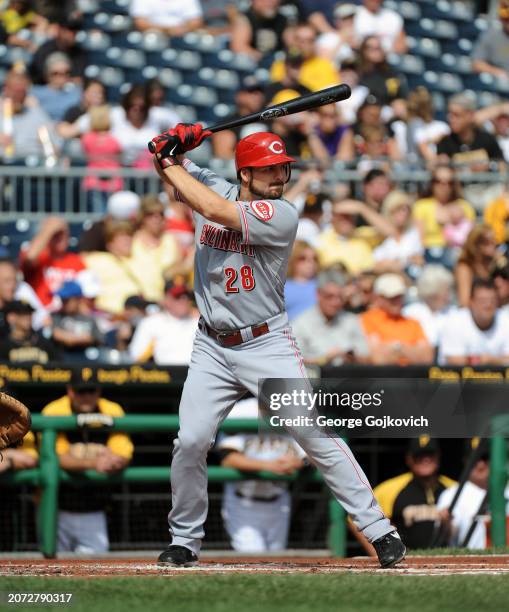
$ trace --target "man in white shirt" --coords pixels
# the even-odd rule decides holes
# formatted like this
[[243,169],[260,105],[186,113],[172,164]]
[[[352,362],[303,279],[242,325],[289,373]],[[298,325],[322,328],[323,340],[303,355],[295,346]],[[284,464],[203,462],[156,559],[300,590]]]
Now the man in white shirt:
[[148,316],[139,323],[129,346],[130,357],[136,362],[146,362],[152,358],[157,365],[188,365],[190,361],[193,343],[197,327],[198,319],[192,303],[192,295],[189,289],[185,284],[168,281],[165,286],[165,292],[162,311]]
[[405,33],[403,29],[403,20],[401,16],[393,10],[382,7],[382,0],[363,0],[363,5],[358,7],[354,20],[354,28],[358,44],[360,44],[366,37],[375,35],[380,38],[386,52],[392,52],[400,54],[407,52],[407,42]]
[[492,281],[477,279],[473,282],[469,307],[452,313],[444,326],[439,349],[439,362],[449,365],[503,365],[509,363],[509,318],[506,313],[501,313],[498,308],[496,288]]
[[141,31],[150,30],[158,30],[170,36],[177,37],[183,36],[187,33],[198,29],[203,25],[202,8],[199,0],[186,0],[184,3],[177,0],[132,0],[130,9],[130,13],[134,20],[135,28]]

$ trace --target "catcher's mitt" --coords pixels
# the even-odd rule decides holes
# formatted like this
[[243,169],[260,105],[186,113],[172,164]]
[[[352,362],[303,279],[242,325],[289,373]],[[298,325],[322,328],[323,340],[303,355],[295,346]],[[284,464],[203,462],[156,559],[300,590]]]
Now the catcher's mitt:
[[10,446],[22,441],[23,438],[30,429],[31,425],[31,414],[27,407],[21,402],[5,393],[0,392],[0,452]]

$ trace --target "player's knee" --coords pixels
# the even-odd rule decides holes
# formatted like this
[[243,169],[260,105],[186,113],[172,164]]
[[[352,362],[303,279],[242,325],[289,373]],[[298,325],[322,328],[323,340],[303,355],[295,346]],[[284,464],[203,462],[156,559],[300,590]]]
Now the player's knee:
[[175,450],[187,457],[201,458],[206,456],[211,445],[210,436],[199,435],[199,433],[193,432],[185,433],[179,432],[178,438],[175,441]]

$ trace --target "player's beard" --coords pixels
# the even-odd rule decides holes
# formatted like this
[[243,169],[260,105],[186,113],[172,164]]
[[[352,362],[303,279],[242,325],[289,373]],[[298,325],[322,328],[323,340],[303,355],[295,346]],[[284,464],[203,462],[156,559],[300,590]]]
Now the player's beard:
[[251,194],[259,198],[264,199],[278,199],[282,196],[285,184],[283,183],[273,183],[269,185],[263,189],[257,189],[253,184],[253,180],[251,179],[248,184],[248,188]]

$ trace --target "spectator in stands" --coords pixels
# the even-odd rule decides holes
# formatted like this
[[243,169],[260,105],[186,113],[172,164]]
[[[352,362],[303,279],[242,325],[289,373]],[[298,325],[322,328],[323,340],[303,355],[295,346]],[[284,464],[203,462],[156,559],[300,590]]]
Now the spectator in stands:
[[503,153],[505,161],[509,161],[509,103],[505,102],[499,102],[477,110],[475,114],[475,119],[476,123],[479,127],[484,128],[490,133],[494,135]]
[[344,288],[347,282],[346,276],[334,270],[321,272],[318,278],[317,289],[317,304],[302,313],[294,320],[292,327],[306,365],[340,365],[344,363],[361,362],[367,362],[369,355],[367,341],[357,316],[343,310],[344,304]]
[[375,169],[368,172],[362,180],[362,201],[373,210],[377,212],[382,212],[382,207],[385,200],[392,188],[391,182],[387,174],[383,170]]
[[410,441],[406,455],[406,463],[410,471],[380,483],[374,490],[375,497],[386,515],[402,535],[407,546],[412,549],[428,548],[434,545],[437,532],[437,524],[448,525],[449,515],[446,509],[438,509],[437,500],[445,489],[455,484],[453,480],[440,474],[440,451],[437,441],[426,436],[421,436]]
[[57,129],[60,136],[67,139],[79,136],[81,132],[80,125],[76,123],[78,119],[89,112],[92,108],[105,105],[106,99],[106,90],[104,84],[97,79],[87,79],[84,84],[81,101],[77,105],[72,107],[67,110],[61,122],[57,125]]
[[25,74],[11,70],[7,75],[4,83],[1,101],[0,122],[0,143],[1,153],[4,158],[23,158],[31,155],[42,156],[44,152],[41,139],[41,130],[45,130],[54,146],[58,145],[58,139],[53,129],[51,119],[40,106],[27,103],[27,96],[30,83]]
[[509,315],[509,263],[503,257],[492,273],[492,279],[495,285],[498,297],[498,305],[501,312]]
[[377,36],[381,39],[383,46],[386,51],[400,54],[406,53],[408,47],[405,33],[403,27],[403,19],[399,14],[391,9],[381,7],[384,0],[363,0],[362,4],[356,12],[354,20],[354,26],[358,44],[359,44],[369,36]]
[[20,254],[21,269],[27,282],[32,286],[43,305],[51,311],[54,307],[58,306],[53,297],[65,281],[75,279],[80,272],[85,269],[85,264],[80,255],[69,251],[69,226],[63,218],[55,216],[49,216],[42,222],[39,230],[27,247],[23,248]]
[[388,64],[385,51],[380,37],[372,35],[366,37],[362,42],[359,51],[359,62],[360,84],[366,87],[377,99],[383,106],[387,106],[398,99],[404,98],[406,94],[405,85],[403,81],[403,77],[392,68]]
[[[299,83],[312,91],[316,91],[331,86],[338,84],[340,81],[340,76],[335,66],[331,61],[317,55],[316,50],[316,32],[313,27],[306,24],[300,24],[295,28],[295,32],[292,39],[293,45],[288,51],[294,53],[300,57],[301,64],[298,77]],[[275,82],[283,81],[285,73],[285,60],[277,60],[272,64],[270,72],[271,80]]]
[[164,279],[170,269],[181,256],[178,243],[170,232],[166,231],[165,207],[157,195],[148,195],[142,198],[139,214],[139,227],[134,235],[132,247],[132,269],[135,275],[139,280],[142,294],[147,301],[159,302],[163,298],[164,288]]
[[156,128],[149,118],[149,110],[144,86],[135,84],[125,95],[122,100],[122,107],[125,114],[116,112],[112,127],[112,134],[121,144],[123,148],[123,160],[125,165],[141,168],[152,167],[151,156],[147,148],[147,142],[151,140]]
[[317,49],[317,54],[331,61],[342,68],[342,63],[346,60],[351,60],[355,58],[355,54],[354,49],[357,45],[354,24],[354,19],[357,9],[355,4],[346,3],[344,4],[336,4],[334,11],[334,28],[330,28],[326,30],[318,37],[316,45]]
[[87,360],[87,349],[101,344],[103,339],[94,317],[80,313],[80,303],[83,298],[83,293],[80,285],[75,281],[66,281],[56,295],[61,301],[62,305],[59,311],[53,314],[51,331],[53,340],[61,350],[62,356],[65,360]]
[[[265,88],[255,76],[249,76],[243,79],[235,95],[235,102],[236,108],[234,114],[235,117],[242,117],[259,111],[264,107],[265,99]],[[214,134],[212,138],[212,143],[214,156],[223,159],[233,159],[237,141],[250,134],[257,131],[266,131],[268,126],[265,123],[259,122],[246,126],[242,126],[228,130],[223,130]]]
[[316,279],[319,269],[319,265],[317,253],[308,243],[296,239],[289,261],[288,266],[287,280],[285,286],[285,304],[290,320],[294,319],[305,310],[315,305],[316,301],[316,297],[317,283]]
[[437,349],[441,337],[444,331],[448,317],[456,308],[452,305],[454,282],[454,277],[448,269],[438,264],[429,264],[424,267],[416,283],[417,288],[418,300],[407,305],[403,309],[403,316],[417,320],[420,324],[430,344]]
[[171,128],[182,121],[175,110],[167,106],[165,101],[166,93],[165,89],[161,82],[156,78],[152,78],[145,83],[145,88],[146,100],[149,110],[149,121],[155,125],[158,133]]
[[43,85],[46,81],[46,66],[48,58],[55,53],[64,53],[69,59],[71,63],[71,78],[76,84],[81,84],[87,64],[87,55],[84,49],[80,45],[77,39],[77,33],[84,28],[81,19],[77,16],[67,12],[65,18],[55,21],[52,25],[52,29],[55,33],[55,36],[44,43],[38,48],[33,57],[30,67],[30,75],[35,85]]
[[454,270],[455,277],[457,288],[457,295],[458,305],[462,307],[467,307],[470,302],[473,283],[475,278],[486,280],[490,279],[499,257],[496,243],[492,229],[486,225],[478,224],[472,229],[466,240]]
[[299,0],[295,4],[298,10],[300,21],[306,21],[315,28],[317,32],[322,33],[331,31],[335,25],[336,9],[338,5],[336,0]]
[[420,268],[423,264],[423,249],[418,228],[413,223],[411,215],[412,197],[400,191],[393,191],[385,198],[382,210],[383,214],[394,229],[393,235],[389,236],[374,250],[373,255],[375,262],[375,271],[379,273],[394,272],[398,273],[405,272],[412,278],[416,277]]
[[[379,133],[383,129],[381,134],[383,147],[382,152],[384,157],[395,160],[400,159],[400,153],[392,130],[390,126],[384,124],[382,117],[382,105],[378,99],[370,93],[365,99],[358,111],[357,120],[353,127],[355,154],[359,157],[365,154],[367,150],[366,135],[366,130],[373,132],[375,130]],[[372,168],[379,170],[381,168]]]
[[407,98],[409,154],[411,154],[422,157],[425,161],[433,161],[436,157],[436,145],[439,140],[450,133],[450,128],[448,124],[434,118],[433,100],[429,91],[424,86],[419,86],[409,93]]
[[351,96],[346,100],[337,103],[340,107],[342,115],[346,123],[353,126],[357,120],[357,115],[359,110],[369,94],[369,90],[364,86],[360,84],[359,64],[356,58],[351,60],[344,60],[341,65],[341,81],[349,86],[351,90]]
[[480,36],[472,52],[472,68],[475,72],[491,74],[497,78],[507,81],[509,78],[509,3],[505,0],[501,0],[499,6],[498,14],[501,27],[497,24],[490,25]]
[[423,198],[416,201],[413,208],[413,217],[420,231],[422,243],[425,249],[425,258],[428,263],[440,263],[450,268],[454,266],[456,254],[449,246],[446,228],[451,224],[458,215],[465,221],[473,223],[476,217],[475,211],[471,205],[461,197],[461,188],[453,169],[447,165],[439,165],[433,170],[429,189]]
[[441,363],[452,365],[509,365],[509,319],[506,313],[501,313],[498,308],[498,298],[496,288],[492,280],[474,279],[472,286],[468,307],[451,313],[447,319],[440,341],[439,359]]
[[[6,44],[10,46],[18,46],[33,50],[34,44],[32,37],[41,38],[45,36],[48,25],[47,20],[37,13],[34,9],[32,0],[10,0],[6,9],[1,12],[0,19],[0,23],[6,34]],[[31,31],[30,38],[19,34],[23,31]]]
[[326,193],[319,191],[321,184],[321,174],[317,171],[311,169],[300,173],[299,177],[295,184],[286,191],[285,198],[295,204],[300,213],[296,238],[307,243],[312,247],[316,247],[318,238],[322,230],[322,220],[324,211],[324,207],[328,207],[332,206],[330,198]]
[[197,30],[203,26],[202,8],[199,0],[188,0],[183,4],[177,0],[133,0],[130,5],[129,11],[134,20],[134,27],[140,31],[155,30],[161,31],[171,37],[181,37],[190,32]]
[[373,288],[376,277],[375,273],[371,271],[367,271],[361,273],[354,277],[350,278],[348,283],[344,290],[345,310],[355,314],[360,314],[364,312],[370,307],[374,299],[373,292]]
[[361,315],[361,320],[364,331],[368,338],[370,354],[374,364],[381,365],[399,364],[403,365],[432,363],[433,357],[433,351],[419,322],[404,316],[402,312],[406,289],[404,281],[400,275],[392,273],[380,275],[376,280],[373,289],[375,296],[373,307]]
[[76,20],[81,14],[77,5],[80,0],[35,0],[37,12],[50,22],[52,27],[56,25],[64,23],[71,18]]
[[[248,553],[282,550],[286,548],[290,523],[291,499],[287,483],[279,480],[254,479],[225,483],[222,511],[225,527],[230,537],[232,548],[240,552]],[[221,435],[215,448],[219,454],[222,466],[247,472],[268,471],[275,474],[292,475],[304,466],[304,452],[290,436],[271,431],[264,432],[230,435]],[[227,418],[258,418],[258,403],[255,397],[239,401]]]
[[[86,415],[88,422],[91,426],[67,432],[59,432],[57,436],[56,449],[61,469],[78,474],[90,469],[102,474],[114,474],[126,468],[132,459],[133,445],[128,435],[117,431],[111,432],[108,426],[112,419],[124,416],[124,411],[120,405],[101,397],[101,388],[94,377],[84,380],[81,375],[81,369],[72,372],[71,384],[67,386],[67,394],[43,407],[42,414],[46,416],[57,416]],[[106,516],[105,512],[111,495],[108,487],[90,487],[84,496],[81,484],[66,483],[60,486],[58,503],[57,544],[57,552],[72,552],[80,554],[100,554],[108,551],[109,543]]]
[[285,39],[285,32],[289,25],[289,19],[279,12],[280,0],[252,0],[249,9],[244,13],[239,13],[234,20],[230,45],[231,50],[235,53],[249,56],[258,64],[265,56],[269,58],[276,52],[283,50]]
[[89,252],[83,256],[87,269],[94,273],[99,280],[100,286],[100,293],[96,301],[96,305],[101,310],[113,314],[119,314],[123,309],[124,303],[128,296],[142,294],[141,283],[132,266],[132,240],[135,229],[132,223],[128,221],[108,220],[104,228],[106,248],[106,252]]
[[56,122],[62,120],[67,110],[78,104],[81,98],[81,88],[71,81],[71,64],[67,55],[60,52],[56,52],[47,57],[45,67],[46,85],[34,85],[31,91],[42,107],[52,120]]
[[[91,130],[81,136],[82,149],[87,159],[87,166],[92,172],[86,176],[83,182],[83,187],[86,192],[90,209],[97,213],[102,213],[106,212],[108,197],[113,193],[123,189],[123,181],[116,171],[121,168],[120,157],[122,150],[121,144],[111,132],[111,126],[110,109],[107,105],[90,107],[89,113]],[[103,171],[104,178],[95,172],[99,170]]]
[[331,227],[323,231],[318,238],[317,247],[321,266],[325,268],[334,264],[339,263],[345,266],[349,273],[354,274],[371,269],[373,265],[372,249],[364,239],[354,237],[356,227],[355,222],[357,212],[353,212],[349,209],[345,210],[342,202],[337,202],[333,205]]
[[7,336],[0,340],[0,360],[7,361],[14,363],[31,362],[45,364],[58,358],[59,354],[54,344],[45,338],[38,332],[34,331],[32,323],[32,315],[34,310],[30,304],[18,300],[14,300],[5,305],[4,310],[9,330]]
[[125,302],[123,312],[117,316],[113,328],[108,331],[104,337],[104,342],[107,347],[118,352],[118,361],[125,362],[132,362],[128,349],[134,333],[138,325],[147,315],[147,308],[149,304],[144,298],[138,295],[128,296]]
[[166,281],[165,290],[161,312],[150,315],[139,322],[129,347],[129,352],[132,359],[137,362],[145,362],[152,361],[159,365],[188,365],[190,362],[193,343],[198,324],[198,317],[193,306],[191,289],[182,281],[178,278],[174,281]]
[[138,217],[141,200],[137,194],[131,191],[120,191],[109,196],[107,204],[106,215],[100,220],[95,222],[87,229],[82,233],[79,239],[79,252],[85,252],[106,251],[105,232],[105,228],[108,223],[112,221],[129,221],[135,223]]
[[503,159],[503,154],[494,136],[475,126],[475,117],[476,103],[473,97],[465,93],[461,93],[450,97],[448,105],[448,122],[451,130],[451,134],[442,138],[437,145],[437,155],[450,160],[455,164],[460,164],[476,170],[485,169],[489,161],[498,161]]
[[301,84],[300,79],[300,72],[302,65],[303,59],[300,53],[291,49],[284,55],[284,73],[281,79],[275,82],[264,84],[262,90],[265,95],[265,103],[269,105],[277,94],[284,90],[291,90],[296,92],[300,95],[305,95],[312,92],[309,88]]
[[38,330],[49,322],[49,316],[47,311],[43,306],[32,287],[23,280],[14,261],[6,258],[0,258],[0,337],[4,337],[8,331],[8,327],[4,310],[7,304],[11,302],[15,299],[30,304],[34,310],[33,323],[34,329]]
[[334,104],[329,104],[317,108],[315,113],[316,117],[316,124],[310,123],[307,124],[309,130],[308,139],[313,157],[320,161],[324,165],[328,165],[335,160],[346,162],[352,161],[354,157],[354,152],[353,133],[349,126],[344,124],[342,120],[339,107]]

